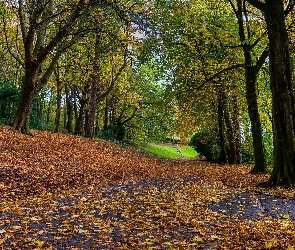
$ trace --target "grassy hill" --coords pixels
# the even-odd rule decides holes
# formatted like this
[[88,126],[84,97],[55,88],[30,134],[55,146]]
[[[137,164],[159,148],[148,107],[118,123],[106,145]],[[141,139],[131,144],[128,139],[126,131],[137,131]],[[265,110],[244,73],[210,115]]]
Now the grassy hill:
[[174,147],[170,144],[160,144],[150,143],[145,146],[139,147],[142,149],[153,154],[164,158],[171,159],[179,158],[181,157],[177,151],[176,151],[175,147],[177,147],[178,149],[182,154],[185,158],[193,158],[197,156],[198,155],[196,151],[191,147],[190,146],[174,145],[176,146]]

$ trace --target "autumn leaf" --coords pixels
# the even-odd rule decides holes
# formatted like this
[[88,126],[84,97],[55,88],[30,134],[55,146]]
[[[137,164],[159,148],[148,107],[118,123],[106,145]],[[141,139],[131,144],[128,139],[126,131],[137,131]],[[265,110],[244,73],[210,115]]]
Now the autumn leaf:
[[265,248],[268,249],[272,248],[273,244],[271,241],[265,243]]
[[[257,188],[254,179],[267,180],[267,175],[256,176],[249,174],[251,166],[246,165],[236,166],[218,165],[196,160],[165,160],[141,152],[131,147],[124,148],[109,142],[94,140],[89,140],[79,137],[35,131],[35,137],[28,137],[4,127],[0,127],[0,138],[8,138],[1,140],[1,153],[0,178],[4,186],[0,193],[0,225],[1,245],[8,249],[13,247],[10,242],[17,244],[27,244],[32,248],[50,248],[52,243],[73,248],[90,247],[81,241],[75,240],[84,237],[94,249],[98,246],[115,249],[119,249],[126,245],[138,248],[158,249],[161,245],[165,248],[202,248],[212,243],[217,248],[232,249],[244,247],[253,249],[272,248],[284,249],[293,242],[295,229],[293,221],[294,213],[288,199],[279,197],[295,191],[291,188],[287,190],[278,188],[267,190]],[[259,198],[275,218],[269,217],[267,212],[262,213],[256,203]],[[30,237],[18,237],[17,234],[24,234]],[[48,242],[47,235],[53,235]],[[289,206],[287,213],[284,209]],[[16,151],[9,150],[13,147]]]

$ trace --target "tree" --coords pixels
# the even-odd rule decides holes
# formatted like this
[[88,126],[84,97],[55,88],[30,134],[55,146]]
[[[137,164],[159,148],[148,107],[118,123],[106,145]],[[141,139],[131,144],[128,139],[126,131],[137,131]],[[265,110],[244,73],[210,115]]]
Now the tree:
[[266,172],[266,164],[265,153],[262,134],[262,129],[258,107],[256,86],[258,73],[268,55],[268,48],[264,49],[256,63],[254,62],[253,57],[253,51],[255,47],[262,40],[263,34],[256,38],[252,36],[254,32],[251,33],[248,13],[248,9],[246,7],[245,2],[241,0],[236,0],[236,6],[232,0],[228,0],[237,18],[238,26],[239,37],[243,51],[245,62],[244,68],[245,68],[246,95],[248,107],[248,111],[251,122],[251,127],[253,143],[255,163],[252,173],[261,173]]
[[[241,159],[239,123],[237,112],[237,106],[244,106],[244,102],[240,105],[231,97],[240,95],[241,84],[235,91],[234,89],[235,84],[234,79],[239,78],[234,75],[230,80],[227,75],[232,74],[231,71],[239,75],[238,71],[232,71],[238,67],[244,67],[244,63],[240,63],[241,59],[239,51],[233,49],[236,42],[233,38],[237,29],[236,19],[233,17],[231,8],[226,1],[176,1],[157,1],[158,5],[155,14],[152,28],[154,36],[151,40],[155,45],[156,49],[154,50],[160,60],[159,64],[165,68],[171,84],[171,88],[179,102],[177,107],[181,114],[177,118],[177,132],[190,137],[192,133],[191,128],[193,124],[195,131],[202,130],[205,126],[209,126],[214,132],[213,126],[219,127],[223,154],[222,161],[225,161],[225,147],[229,147],[232,150],[227,150],[231,156],[227,158],[232,163],[240,163]],[[222,84],[229,85],[229,82],[232,86],[224,88],[226,95],[233,95],[229,98],[223,98],[223,107],[228,106],[227,110],[218,110],[217,106],[218,98],[214,98],[222,95],[221,90],[218,86]],[[215,118],[217,120],[213,122],[208,120]],[[223,26],[227,27],[226,32]],[[218,118],[222,118],[217,123]],[[186,15],[182,15],[185,11]]]
[[294,109],[294,106],[292,107],[293,98],[289,48],[289,42],[285,19],[285,15],[289,13],[293,8],[295,4],[295,1],[289,1],[286,10],[284,10],[284,0],[265,0],[265,2],[257,0],[248,0],[248,2],[263,12],[268,31],[269,47],[269,63],[271,80],[272,102],[273,126],[274,156],[274,168],[271,176],[266,186],[288,185],[288,186],[295,183],[295,160],[294,137],[294,126],[292,118]]
[[64,2],[60,2],[52,0],[47,1],[43,0],[33,1],[31,0],[27,1],[19,0],[15,6],[13,6],[14,3],[6,2],[12,9],[16,8],[18,12],[18,16],[22,39],[22,43],[24,54],[23,56],[14,54],[15,59],[20,63],[24,69],[24,78],[22,84],[21,93],[18,106],[15,117],[12,124],[13,128],[27,134],[31,134],[28,127],[30,114],[31,114],[33,103],[36,97],[47,82],[53,71],[56,63],[61,55],[73,44],[80,38],[85,30],[85,25],[88,15],[92,10],[92,5],[97,5],[102,6],[106,5],[105,1],[93,2],[95,1],[86,2],[81,0],[73,3],[72,1]]

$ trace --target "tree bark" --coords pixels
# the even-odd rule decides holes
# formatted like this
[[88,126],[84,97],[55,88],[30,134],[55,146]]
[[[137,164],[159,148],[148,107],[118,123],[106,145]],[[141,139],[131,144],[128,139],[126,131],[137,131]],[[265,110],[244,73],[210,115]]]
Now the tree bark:
[[90,111],[86,130],[85,137],[89,138],[93,138],[95,117],[97,108],[97,93],[99,77],[100,69],[99,62],[100,64],[100,60],[101,40],[101,35],[99,30],[96,35],[95,48],[95,53],[93,61],[93,65],[92,82],[90,93]]
[[59,76],[59,71],[58,67],[54,72],[55,74],[57,86],[57,97],[56,110],[55,125],[54,132],[57,133],[59,132],[60,121],[61,115],[61,98],[62,100],[61,91],[61,84]]
[[271,186],[284,185],[288,186],[295,183],[295,161],[294,138],[294,126],[292,118],[291,85],[291,73],[289,47],[289,41],[285,23],[284,9],[282,0],[265,0],[265,20],[267,25],[270,51],[269,57],[270,61],[270,72],[271,80],[273,120],[274,160],[274,168],[268,184]]
[[39,92],[39,88],[34,88],[34,86],[29,80],[27,83],[26,79],[22,86],[21,93],[19,101],[18,106],[12,125],[12,127],[16,130],[20,131],[21,133],[33,136],[33,134],[29,129],[29,121],[30,115],[32,111],[34,101],[37,96]]
[[109,102],[108,98],[106,98],[104,112],[104,118],[103,131],[106,132],[108,128],[109,114]]
[[236,164],[237,160],[236,157],[236,150],[234,133],[233,129],[233,125],[231,121],[228,106],[227,99],[225,95],[224,90],[222,90],[223,102],[224,100],[223,105],[224,119],[226,126],[226,132],[228,140],[229,149],[228,158],[228,163],[231,164]]
[[218,124],[219,138],[221,151],[220,152],[220,162],[223,163],[227,163],[226,145],[226,143],[224,133],[225,133],[224,128],[224,123],[223,106],[223,100],[222,95],[219,91],[218,96]]
[[[242,162],[242,153],[241,138],[240,123],[239,116],[239,112],[238,97],[236,93],[234,93],[234,114],[233,118],[234,122],[234,128],[235,140],[236,158],[236,162],[237,164],[241,164]],[[235,88],[233,89],[236,89],[236,85]]]
[[84,88],[81,99],[79,100],[80,104],[80,108],[78,117],[76,122],[75,131],[75,135],[82,135],[84,130],[84,126],[85,118],[87,107],[89,100],[89,88],[90,86],[87,81],[84,87]]
[[72,133],[73,131],[73,125],[72,127],[73,121],[73,110],[72,95],[72,91],[70,91],[67,86],[65,86],[66,98],[67,115],[66,129],[67,129],[69,133]]
[[248,108],[248,111],[251,123],[251,129],[253,145],[255,162],[254,168],[250,171],[253,173],[266,173],[266,166],[265,151],[262,134],[262,130],[259,113],[257,100],[256,83],[256,75],[252,66],[250,66],[252,61],[250,57],[245,52],[246,66],[245,70],[246,78],[246,96]]
[[[246,91],[246,97],[249,115],[251,123],[251,129],[254,152],[255,163],[254,167],[251,172],[254,173],[262,173],[266,172],[266,163],[265,152],[262,134],[262,130],[259,112],[258,107],[256,87],[256,82],[258,73],[264,62],[267,56],[267,51],[263,52],[261,56],[256,65],[253,64],[251,52],[255,45],[251,45],[248,41],[251,37],[251,33],[248,29],[245,33],[245,26],[244,22],[248,22],[247,10],[245,6],[242,2],[242,0],[237,0],[237,9],[231,0],[229,1],[237,17],[239,28],[239,35],[240,41],[242,45],[245,62],[245,69]],[[248,37],[246,39],[246,33]]]

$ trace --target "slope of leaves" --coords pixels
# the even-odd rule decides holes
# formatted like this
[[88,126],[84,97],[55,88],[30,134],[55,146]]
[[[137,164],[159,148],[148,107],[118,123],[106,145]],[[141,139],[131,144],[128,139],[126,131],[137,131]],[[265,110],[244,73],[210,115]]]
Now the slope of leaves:
[[0,127],[0,245],[8,249],[32,249],[36,248],[57,249],[262,249],[295,249],[295,229],[293,220],[295,216],[295,200],[279,196],[292,197],[294,189],[261,190],[255,187],[258,182],[267,180],[267,175],[249,175],[251,166],[221,166],[194,159],[186,160],[164,160],[131,148],[125,148],[103,141],[90,140],[78,137],[35,131],[35,138],[20,134],[6,127]]

